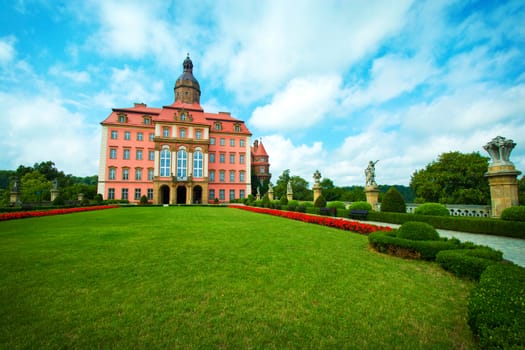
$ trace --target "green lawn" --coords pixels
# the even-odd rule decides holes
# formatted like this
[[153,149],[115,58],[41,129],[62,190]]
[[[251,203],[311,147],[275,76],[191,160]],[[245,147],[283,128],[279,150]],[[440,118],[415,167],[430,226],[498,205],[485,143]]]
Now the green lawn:
[[369,251],[367,237],[335,229],[228,208],[198,207],[154,207],[150,208],[127,208],[0,222],[0,348],[79,348],[84,349],[109,348],[132,349],[238,348],[467,349],[476,347],[466,321],[466,302],[472,284],[443,271],[437,264],[399,259]]

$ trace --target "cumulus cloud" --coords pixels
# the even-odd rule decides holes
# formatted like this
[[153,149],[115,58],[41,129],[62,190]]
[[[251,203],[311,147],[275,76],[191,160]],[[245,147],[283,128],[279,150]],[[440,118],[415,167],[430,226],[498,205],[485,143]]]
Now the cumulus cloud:
[[15,39],[13,36],[10,36],[6,37],[0,38],[0,64],[5,64],[10,62],[14,59],[16,52],[15,48],[14,47]]
[[249,122],[260,130],[284,130],[308,128],[317,123],[330,111],[336,106],[339,95],[339,86],[341,82],[340,78],[336,76],[320,76],[314,77],[293,79],[286,87],[284,91],[276,93],[270,103],[255,109]]

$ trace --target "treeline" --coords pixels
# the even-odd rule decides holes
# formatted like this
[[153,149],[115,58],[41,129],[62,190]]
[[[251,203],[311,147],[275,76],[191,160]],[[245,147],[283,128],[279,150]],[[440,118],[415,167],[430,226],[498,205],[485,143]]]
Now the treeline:
[[0,170],[0,187],[1,199],[0,206],[9,206],[10,194],[16,180],[20,190],[21,198],[22,203],[33,203],[45,201],[49,201],[51,197],[51,192],[54,182],[56,182],[61,198],[65,200],[77,200],[79,193],[82,193],[86,199],[93,199],[97,192],[98,176],[78,177],[70,174],[66,174],[62,171],[56,168],[54,162],[50,161],[35,163],[32,167],[21,165],[15,170]]

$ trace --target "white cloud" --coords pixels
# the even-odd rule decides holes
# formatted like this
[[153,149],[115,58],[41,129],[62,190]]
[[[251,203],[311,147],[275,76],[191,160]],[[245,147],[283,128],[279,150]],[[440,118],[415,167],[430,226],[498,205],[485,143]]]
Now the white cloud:
[[89,72],[85,71],[78,71],[68,70],[63,67],[59,65],[56,65],[50,68],[50,74],[60,77],[62,77],[74,83],[80,84],[84,84],[90,82],[91,78]]
[[298,79],[293,79],[286,87],[283,91],[275,94],[270,104],[260,107],[255,108],[249,123],[262,130],[289,130],[309,128],[319,122],[330,111],[336,106],[339,95],[339,86],[341,82],[340,78],[333,76],[320,76]]
[[15,39],[13,36],[10,36],[6,37],[0,38],[0,64],[4,65],[5,64],[10,63],[14,58],[16,54],[16,51],[14,47]]
[[61,101],[38,97],[0,93],[0,103],[3,107],[2,122],[3,126],[0,130],[0,144],[3,152],[2,163],[2,169],[14,169],[19,165],[31,165],[37,162],[50,160],[55,162],[58,169],[80,176],[93,175],[98,166],[98,150],[100,146],[99,129],[86,123],[83,115],[69,111]]

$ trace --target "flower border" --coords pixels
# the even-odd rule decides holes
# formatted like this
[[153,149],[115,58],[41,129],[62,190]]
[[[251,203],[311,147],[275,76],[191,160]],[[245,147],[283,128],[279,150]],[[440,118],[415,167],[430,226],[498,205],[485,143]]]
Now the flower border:
[[100,206],[80,207],[72,208],[54,209],[42,211],[25,211],[21,212],[1,213],[0,216],[0,221],[4,221],[18,219],[47,216],[58,215],[73,213],[89,211],[109,209],[114,208],[120,207],[116,205],[103,205],[105,206]]

